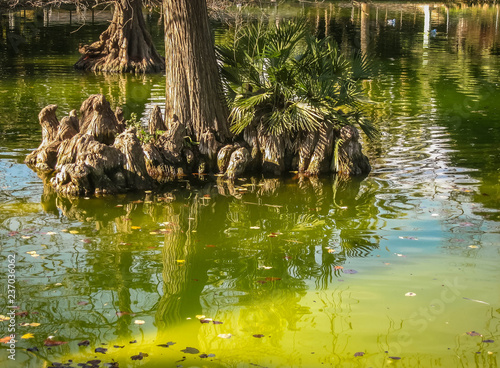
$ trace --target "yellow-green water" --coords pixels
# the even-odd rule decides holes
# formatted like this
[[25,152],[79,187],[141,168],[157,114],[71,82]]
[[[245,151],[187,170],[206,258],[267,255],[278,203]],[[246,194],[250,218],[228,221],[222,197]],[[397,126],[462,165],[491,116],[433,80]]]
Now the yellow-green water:
[[[96,39],[104,24],[76,31],[78,24],[53,23],[39,26],[36,38],[27,37],[17,50],[5,46],[0,51],[0,314],[8,315],[8,261],[15,256],[17,314],[16,319],[16,361],[9,360],[8,344],[0,344],[0,365],[10,367],[49,367],[54,361],[75,367],[88,361],[118,362],[120,367],[329,367],[497,367],[500,336],[500,274],[499,105],[500,62],[499,53],[498,6],[453,7],[372,3],[368,8],[335,3],[309,7],[279,7],[276,14],[306,13],[319,34],[331,33],[345,49],[361,48],[375,59],[378,73],[364,85],[373,104],[368,112],[382,132],[378,142],[363,142],[374,169],[366,179],[342,182],[329,178],[301,178],[291,175],[282,180],[245,178],[232,185],[210,177],[178,183],[153,193],[137,193],[113,197],[68,199],[58,197],[22,162],[26,154],[40,143],[40,133],[36,117],[43,105],[59,103],[60,116],[78,106],[91,93],[104,93],[113,105],[146,117],[151,106],[163,100],[164,81],[161,75],[143,77],[78,74],[71,67],[80,38]],[[3,16],[1,45],[7,45],[7,33],[23,32],[21,14],[17,14],[18,25],[9,30],[8,15]],[[0,339],[8,335],[9,320],[0,322]],[[48,42],[55,34],[68,39],[63,46]],[[44,347],[49,336],[65,344]],[[162,41],[153,16],[151,30]],[[105,354],[94,351],[99,347],[108,349]],[[131,360],[142,352],[143,360]],[[188,346],[198,353],[183,352]],[[86,339],[90,346],[77,346]]]

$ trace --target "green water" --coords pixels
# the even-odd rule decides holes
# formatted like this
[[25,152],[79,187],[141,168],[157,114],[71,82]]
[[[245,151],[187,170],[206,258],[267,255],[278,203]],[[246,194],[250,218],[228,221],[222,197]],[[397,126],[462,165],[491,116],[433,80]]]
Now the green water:
[[[104,93],[114,106],[123,106],[127,116],[133,111],[145,119],[154,104],[162,104],[165,85],[162,75],[141,77],[92,75],[75,72],[71,66],[78,56],[77,45],[97,38],[105,26],[105,14],[78,30],[82,21],[54,11],[49,19],[2,15],[0,33],[0,314],[7,316],[9,260],[15,255],[16,341],[15,361],[9,360],[8,345],[0,344],[0,367],[48,367],[52,362],[76,364],[98,359],[103,364],[118,361],[120,367],[324,367],[497,367],[500,339],[500,184],[500,72],[499,6],[455,7],[376,3],[366,8],[339,3],[316,6],[283,6],[268,9],[278,17],[304,13],[320,35],[331,34],[345,50],[360,48],[374,58],[377,74],[363,85],[373,103],[367,112],[382,132],[377,142],[363,142],[374,169],[366,179],[341,182],[328,178],[242,179],[233,184],[207,177],[181,182],[154,193],[138,193],[113,197],[69,199],[57,197],[23,162],[25,155],[39,145],[41,133],[36,117],[42,106],[58,103],[60,117],[79,106],[90,93]],[[161,35],[155,15],[150,19],[151,29],[161,49]],[[8,335],[9,320],[0,322],[0,339]],[[44,347],[48,336],[65,344]],[[22,35],[23,41],[12,45],[13,35]],[[149,354],[141,360],[131,360],[141,353]],[[105,355],[94,350],[106,347]],[[90,346],[77,346],[86,339]]]

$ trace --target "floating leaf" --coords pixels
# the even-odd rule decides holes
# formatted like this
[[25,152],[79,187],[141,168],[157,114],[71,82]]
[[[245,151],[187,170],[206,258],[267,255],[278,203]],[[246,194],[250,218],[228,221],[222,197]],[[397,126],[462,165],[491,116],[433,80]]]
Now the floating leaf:
[[3,315],[0,315],[0,322],[6,321],[11,319],[9,318],[11,317],[7,317]]
[[171,346],[175,344],[175,342],[168,342],[165,344],[161,344],[156,346],[162,347],[169,348],[167,347]]
[[209,244],[207,245],[206,246],[206,247],[210,248],[214,248],[217,246],[215,245]]
[[81,341],[76,345],[81,346],[88,346],[90,345],[90,341],[88,340],[83,340]]
[[331,253],[335,253],[335,249],[330,249],[332,248],[328,249],[328,253],[333,254]]
[[475,249],[479,247],[476,245],[469,245],[468,248]]
[[342,271],[347,274],[355,274],[359,272],[353,269],[346,269]]
[[83,306],[89,304],[89,302],[87,301],[81,301],[77,302],[77,305],[79,305]]
[[28,334],[24,334],[24,335],[20,337],[23,339],[27,339],[34,338],[34,335],[31,333],[26,333]]
[[98,353],[106,354],[107,350],[108,350],[107,348],[99,347],[95,349],[95,352]]
[[365,353],[363,352],[356,352],[354,355],[354,357],[360,357],[364,356]]
[[47,235],[55,235],[58,233],[51,231],[50,231],[45,234]]
[[215,325],[219,325],[224,323],[220,321],[219,321],[213,321],[214,326]]
[[130,345],[131,344],[137,343],[137,340],[132,340],[134,341],[129,341]]
[[492,343],[495,341],[491,339],[486,339],[488,340],[484,340],[481,342],[486,343]]
[[412,292],[408,292],[404,295],[407,296],[411,297],[416,296],[416,293]]
[[183,352],[189,354],[198,354],[199,352],[199,350],[195,348],[191,347],[186,347],[185,349],[181,350]]
[[205,323],[209,323],[213,320],[211,318],[208,318],[204,319],[200,319],[200,323],[204,324]]
[[69,233],[72,234],[77,234],[80,232],[76,230],[70,230]]
[[465,333],[468,335],[471,336],[482,336],[481,334],[475,331],[470,331]]
[[254,229],[257,230],[261,228],[258,226],[251,226],[250,229]]
[[343,266],[335,266],[334,268],[335,270],[339,270],[343,269]]
[[217,336],[224,339],[228,339],[232,337],[232,334],[228,333],[229,334],[220,334]]
[[11,340],[10,336],[6,336],[0,339],[0,343],[8,344]]
[[136,230],[141,229],[141,227],[139,226],[131,226],[131,229]]
[[389,356],[390,359],[396,360],[400,360],[401,358],[402,357],[393,356]]
[[278,281],[282,279],[278,277],[277,277],[266,277],[265,280],[271,282]]
[[145,324],[145,321],[143,320],[134,320],[134,324],[139,325]]
[[254,334],[253,337],[257,338],[261,338],[265,336],[266,335],[260,334]]
[[47,339],[44,341],[44,345],[47,346],[57,346],[69,343],[66,341],[57,341],[49,339]]
[[198,319],[203,319],[207,317],[204,315],[196,315],[195,317]]
[[183,260],[176,260],[176,262],[180,264],[183,264],[187,261]]

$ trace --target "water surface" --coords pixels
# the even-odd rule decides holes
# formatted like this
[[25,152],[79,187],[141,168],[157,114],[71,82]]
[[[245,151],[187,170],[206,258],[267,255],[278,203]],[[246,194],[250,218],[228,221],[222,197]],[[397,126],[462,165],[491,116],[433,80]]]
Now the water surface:
[[[136,193],[112,197],[68,199],[59,197],[22,163],[26,154],[39,145],[41,133],[37,120],[39,110],[50,103],[58,104],[60,118],[79,105],[91,93],[104,93],[114,107],[123,106],[127,117],[133,111],[145,120],[152,106],[163,102],[164,76],[109,76],[79,73],[72,69],[79,43],[89,43],[106,27],[105,14],[78,30],[82,21],[61,11],[37,18],[35,13],[2,14],[0,33],[0,255],[2,264],[0,314],[7,315],[7,256],[16,255],[17,341],[16,362],[9,361],[5,344],[0,347],[1,366],[40,367],[72,361],[71,366],[97,359],[107,363],[118,360],[120,367],[206,366],[211,367],[386,367],[497,367],[500,336],[500,274],[499,105],[499,7],[434,5],[323,3],[317,6],[282,6],[268,9],[276,20],[300,14],[309,18],[319,37],[331,34],[344,50],[360,49],[374,59],[377,74],[363,85],[372,103],[366,112],[381,129],[380,139],[363,143],[374,169],[366,179],[345,182],[330,178],[302,178],[291,175],[283,180],[244,178],[233,184],[205,176],[175,184],[153,193]],[[149,18],[151,29],[161,49],[161,34],[155,14]],[[0,322],[1,337],[7,336],[8,321]],[[65,344],[43,346],[48,336]],[[106,353],[95,352],[95,348],[106,348]],[[87,339],[89,346],[77,345]],[[34,338],[21,338],[29,332]]]

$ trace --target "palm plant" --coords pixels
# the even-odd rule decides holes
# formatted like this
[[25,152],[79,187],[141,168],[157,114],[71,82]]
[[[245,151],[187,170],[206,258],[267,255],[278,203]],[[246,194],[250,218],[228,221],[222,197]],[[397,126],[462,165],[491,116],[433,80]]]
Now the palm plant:
[[324,123],[339,127],[347,124],[358,125],[371,139],[376,131],[372,125],[364,120],[361,112],[363,93],[356,81],[369,75],[371,66],[367,58],[360,55],[351,60],[341,53],[333,40],[329,38],[318,39],[310,33],[306,20],[283,22],[277,26],[267,26],[261,22],[244,26],[236,30],[227,40],[217,47],[225,89],[230,109],[231,130],[237,135],[251,124],[261,124],[267,134],[274,135],[290,134],[316,131]]

